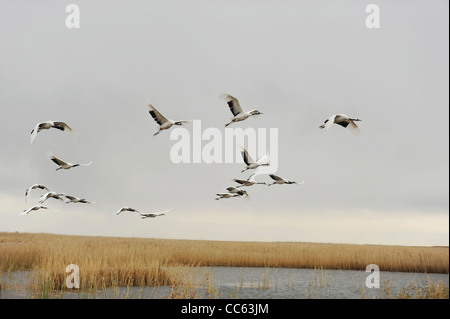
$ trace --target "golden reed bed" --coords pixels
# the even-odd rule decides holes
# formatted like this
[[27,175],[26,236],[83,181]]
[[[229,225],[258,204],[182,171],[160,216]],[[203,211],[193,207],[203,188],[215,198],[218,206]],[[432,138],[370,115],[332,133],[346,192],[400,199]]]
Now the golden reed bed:
[[123,286],[170,285],[173,278],[169,269],[173,266],[225,266],[248,267],[280,267],[364,270],[368,264],[377,264],[382,271],[392,271],[434,273],[449,273],[449,247],[423,247],[310,243],[298,242],[242,242],[195,240],[180,240],[76,236],[47,234],[11,233],[0,233],[0,272],[19,270],[33,270],[45,277],[45,282],[50,282],[50,289],[57,289],[63,287],[66,276],[65,267],[70,264],[77,264],[84,278],[93,286]]

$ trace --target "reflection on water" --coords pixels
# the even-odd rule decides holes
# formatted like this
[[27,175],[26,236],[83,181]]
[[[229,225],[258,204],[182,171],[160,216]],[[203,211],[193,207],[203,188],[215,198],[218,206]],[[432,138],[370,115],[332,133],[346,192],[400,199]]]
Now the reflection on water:
[[[356,299],[365,298],[369,299],[395,297],[402,292],[413,294],[416,289],[426,285],[427,278],[432,282],[442,281],[445,285],[449,284],[449,274],[433,274],[394,272],[380,272],[380,288],[367,288],[365,284],[368,275],[365,271],[280,268],[218,267],[199,267],[197,275],[203,278],[191,287],[200,298],[215,298],[226,299],[230,298],[271,299],[298,299],[315,298],[338,299]],[[92,292],[83,291],[82,289],[71,292],[61,292],[48,296],[52,298],[76,299],[86,298],[166,298],[170,296],[171,288],[167,286],[160,287],[124,287],[108,288]],[[18,271],[2,275],[1,281],[0,298],[43,298],[38,292],[32,292],[29,285],[32,280],[32,272]],[[206,283],[202,274],[208,274]]]

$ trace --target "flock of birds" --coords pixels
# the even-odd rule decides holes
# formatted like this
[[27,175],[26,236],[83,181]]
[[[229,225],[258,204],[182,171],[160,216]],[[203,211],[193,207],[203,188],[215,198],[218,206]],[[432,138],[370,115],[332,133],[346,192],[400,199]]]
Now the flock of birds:
[[[43,209],[48,209],[48,207],[43,205],[47,200],[52,199],[58,200],[67,203],[65,204],[74,203],[92,204],[88,200],[65,194],[52,191],[44,185],[40,184],[34,184],[25,190],[25,201],[27,201],[31,190],[39,189],[47,191],[38,200],[39,205],[35,205],[21,212],[19,215],[25,215]],[[46,121],[37,124],[31,132],[30,142],[32,144],[39,132],[53,128],[63,131],[72,132],[72,128],[64,122],[50,121]],[[81,163],[74,164],[64,161],[51,154],[49,159],[59,166],[56,171],[63,169],[67,170],[79,166],[88,166],[92,164],[92,161],[86,164],[79,164]]]
[[[240,188],[261,184],[269,186],[273,185],[290,184],[303,184],[280,177],[274,174],[268,174],[273,181],[272,183],[258,182],[255,180],[255,176],[259,175],[258,170],[246,179],[232,179],[239,185],[235,187],[231,186],[226,188],[226,192],[216,194],[216,200],[229,198],[244,197],[249,198],[248,192]],[[25,191],[25,200],[27,200],[31,190],[39,189],[47,191],[38,200],[39,205],[33,206],[23,211],[18,215],[26,215],[32,212],[42,209],[48,209],[48,207],[41,205],[50,198],[68,203],[75,203],[92,204],[86,199],[51,191],[46,186],[39,184],[34,184]],[[218,96],[226,101],[233,116],[225,127],[237,122],[243,121],[251,117],[264,114],[257,110],[244,111],[240,105],[238,99],[228,94],[223,94]],[[359,128],[355,122],[362,120],[351,118],[344,114],[335,114],[328,118],[324,122],[319,128],[329,130],[332,125],[336,124],[351,130],[355,133],[359,133]],[[150,115],[159,126],[159,130],[153,135],[156,136],[161,132],[169,129],[175,125],[182,125],[188,123],[193,120],[180,120],[174,121],[165,117],[154,107],[149,102],[148,106]],[[73,132],[72,128],[64,122],[46,121],[37,124],[31,132],[30,142],[33,143],[38,133],[43,130],[47,130],[53,128],[62,131]],[[242,173],[248,170],[255,170],[263,166],[270,166],[269,162],[266,163],[268,156],[266,155],[254,161],[246,149],[242,148],[241,155],[246,166]],[[172,209],[172,208],[162,212],[142,213],[140,211],[130,207],[124,206],[112,215],[118,215],[124,212],[139,213],[142,219],[159,217],[164,215]],[[88,166],[92,164],[92,161],[85,164],[78,163],[74,164],[64,161],[50,154],[50,159],[58,166],[57,171],[63,169],[67,170],[80,166]]]
[[[271,183],[261,182],[257,182],[254,178],[262,173],[255,172],[246,179],[233,179],[233,181],[240,185],[233,187],[227,187],[226,189],[229,193],[217,193],[216,200],[227,198],[243,197],[247,198],[249,197],[248,192],[239,188],[243,187],[247,187],[252,186],[256,184],[265,185],[269,186],[277,184],[303,184],[303,182],[299,183],[285,179],[274,174],[269,174],[269,177],[274,181]],[[265,163],[265,160],[269,157],[266,155],[262,157],[256,161],[253,160],[246,149],[243,148],[241,152],[246,168],[240,172],[242,173],[250,169],[254,170],[260,167],[265,166],[270,166],[270,163]]]
[[[244,197],[248,198],[248,192],[239,188],[243,187],[248,187],[257,184],[271,186],[271,185],[292,184],[303,184],[304,182],[298,183],[276,175],[274,174],[269,174],[269,176],[273,181],[272,183],[258,182],[254,178],[261,173],[257,171],[246,179],[234,179],[232,180],[240,185],[235,187],[230,186],[225,189],[229,192],[217,193],[216,200],[229,198]],[[244,111],[240,105],[238,99],[228,94],[222,94],[219,97],[225,100],[228,105],[230,110],[233,115],[230,122],[224,125],[227,127],[233,123],[243,121],[249,117],[264,114],[257,110]],[[343,127],[352,129],[355,133],[359,133],[359,129],[355,122],[361,120],[350,118],[344,114],[336,114],[325,120],[324,124],[319,127],[322,129],[329,130],[332,124],[337,124]],[[246,165],[245,169],[240,172],[242,173],[248,170],[255,170],[263,166],[268,166],[271,164],[266,162],[268,156],[266,155],[260,158],[256,161],[252,159],[247,150],[242,148],[241,154]]]

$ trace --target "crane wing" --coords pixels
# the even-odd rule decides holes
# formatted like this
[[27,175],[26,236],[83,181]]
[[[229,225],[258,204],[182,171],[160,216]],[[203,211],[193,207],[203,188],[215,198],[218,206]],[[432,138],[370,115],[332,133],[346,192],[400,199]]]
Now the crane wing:
[[63,131],[67,131],[66,130],[71,132],[72,130],[72,128],[68,126],[65,122],[52,122],[54,123],[53,127]]
[[255,163],[254,161],[248,153],[243,147],[241,153],[242,154],[244,162],[245,162],[248,167],[251,164]]
[[30,143],[34,143],[33,142],[36,137],[38,132],[39,126],[42,123],[38,123],[33,129],[31,132],[30,141]]
[[21,215],[25,215],[29,213],[32,209],[34,207],[30,207],[32,208],[29,208],[18,214]]
[[360,132],[359,128],[353,120],[349,119],[349,125],[346,127],[350,128],[351,131],[356,135],[360,134]]
[[150,104],[148,104],[149,110],[150,108],[149,112],[150,114],[153,118],[159,125],[163,125],[165,123],[169,121]]
[[336,115],[332,115],[331,117],[326,120],[325,120],[324,124],[320,126],[321,129],[325,128],[325,130],[329,130],[332,125],[334,122]]
[[282,178],[276,175],[272,174],[268,175],[274,180],[277,181],[284,180]]
[[243,112],[238,100],[234,97],[230,95],[226,94],[222,94],[220,97],[226,101],[229,107],[231,112],[232,112],[233,116],[237,116],[239,114]]
[[117,215],[124,211],[138,212],[138,210],[128,207],[122,207],[120,210],[115,213]]
[[258,163],[260,164],[265,162],[267,158],[268,160],[269,156],[267,153],[266,155],[265,155],[259,159],[258,159],[257,163]]
[[54,156],[51,156],[51,160],[55,163],[60,166],[65,165],[67,165],[67,163],[61,160]]
[[46,186],[42,185],[37,185],[36,187],[40,189],[43,189],[49,191],[49,190]]
[[39,198],[38,202],[41,204],[47,200],[49,196],[50,193],[47,193],[43,195]]
[[156,214],[152,213],[141,213],[141,215],[143,219],[146,218],[153,218],[157,216]]

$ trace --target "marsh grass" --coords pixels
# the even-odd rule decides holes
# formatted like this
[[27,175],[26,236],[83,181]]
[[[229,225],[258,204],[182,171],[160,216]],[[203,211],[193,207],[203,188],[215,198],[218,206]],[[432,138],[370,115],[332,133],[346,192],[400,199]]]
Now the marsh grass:
[[330,285],[326,271],[321,266],[320,271],[318,268],[314,268],[313,279],[313,281],[309,282],[309,286],[315,288],[319,287],[322,288],[326,286],[327,287],[331,286]]
[[269,268],[265,268],[263,273],[260,274],[259,279],[258,285],[258,289],[262,289],[265,290],[270,288],[269,283],[269,276],[270,270]]
[[389,278],[385,281],[382,292],[383,290],[384,296],[388,299],[392,299],[391,284],[390,275]]
[[[420,284],[420,283],[411,282],[408,286],[393,290],[392,283],[390,277],[381,285],[377,299],[449,299],[449,285],[444,283],[442,280],[432,281],[427,274],[425,278],[425,283]],[[317,280],[318,276],[315,272],[312,279],[309,283],[307,290],[308,295],[308,299],[319,299],[324,296],[328,297],[332,294],[327,290],[332,285],[327,282],[326,286],[321,284],[317,285]],[[362,282],[357,288],[355,284],[355,291],[359,290],[360,298],[365,299],[367,298],[365,285]],[[326,273],[321,277],[327,278]]]
[[291,272],[289,280],[287,281],[286,286],[292,290],[294,290],[294,274],[292,273]]
[[[122,287],[171,286],[171,298],[188,297],[195,298],[199,297],[197,290],[200,284],[207,288],[207,296],[218,297],[218,288],[212,284],[210,276],[194,272],[201,266],[266,267],[266,271],[260,275],[256,288],[261,289],[269,289],[269,268],[307,268],[314,269],[314,287],[330,286],[324,269],[363,270],[369,264],[377,264],[383,271],[395,271],[433,273],[448,273],[449,263],[448,247],[418,247],[338,244],[321,244],[294,242],[241,242],[149,239],[106,237],[97,237],[22,233],[0,233],[0,273],[18,270],[31,270],[34,275],[32,286],[34,290],[39,291],[42,298],[47,298],[52,291],[65,290],[65,280],[68,275],[65,271],[66,265],[75,264],[80,266],[81,292],[86,296],[99,293],[107,288]],[[420,295],[445,295],[440,286],[420,292]],[[239,278],[241,288],[244,279]],[[275,287],[279,286],[275,276]],[[293,282],[287,284],[294,289]],[[130,295],[126,292],[124,298]],[[407,289],[403,296],[407,296]]]
[[425,284],[422,287],[413,282],[411,282],[409,286],[405,288],[402,288],[396,296],[396,298],[401,299],[449,299],[449,285],[447,285],[442,281],[433,282],[427,275]]

